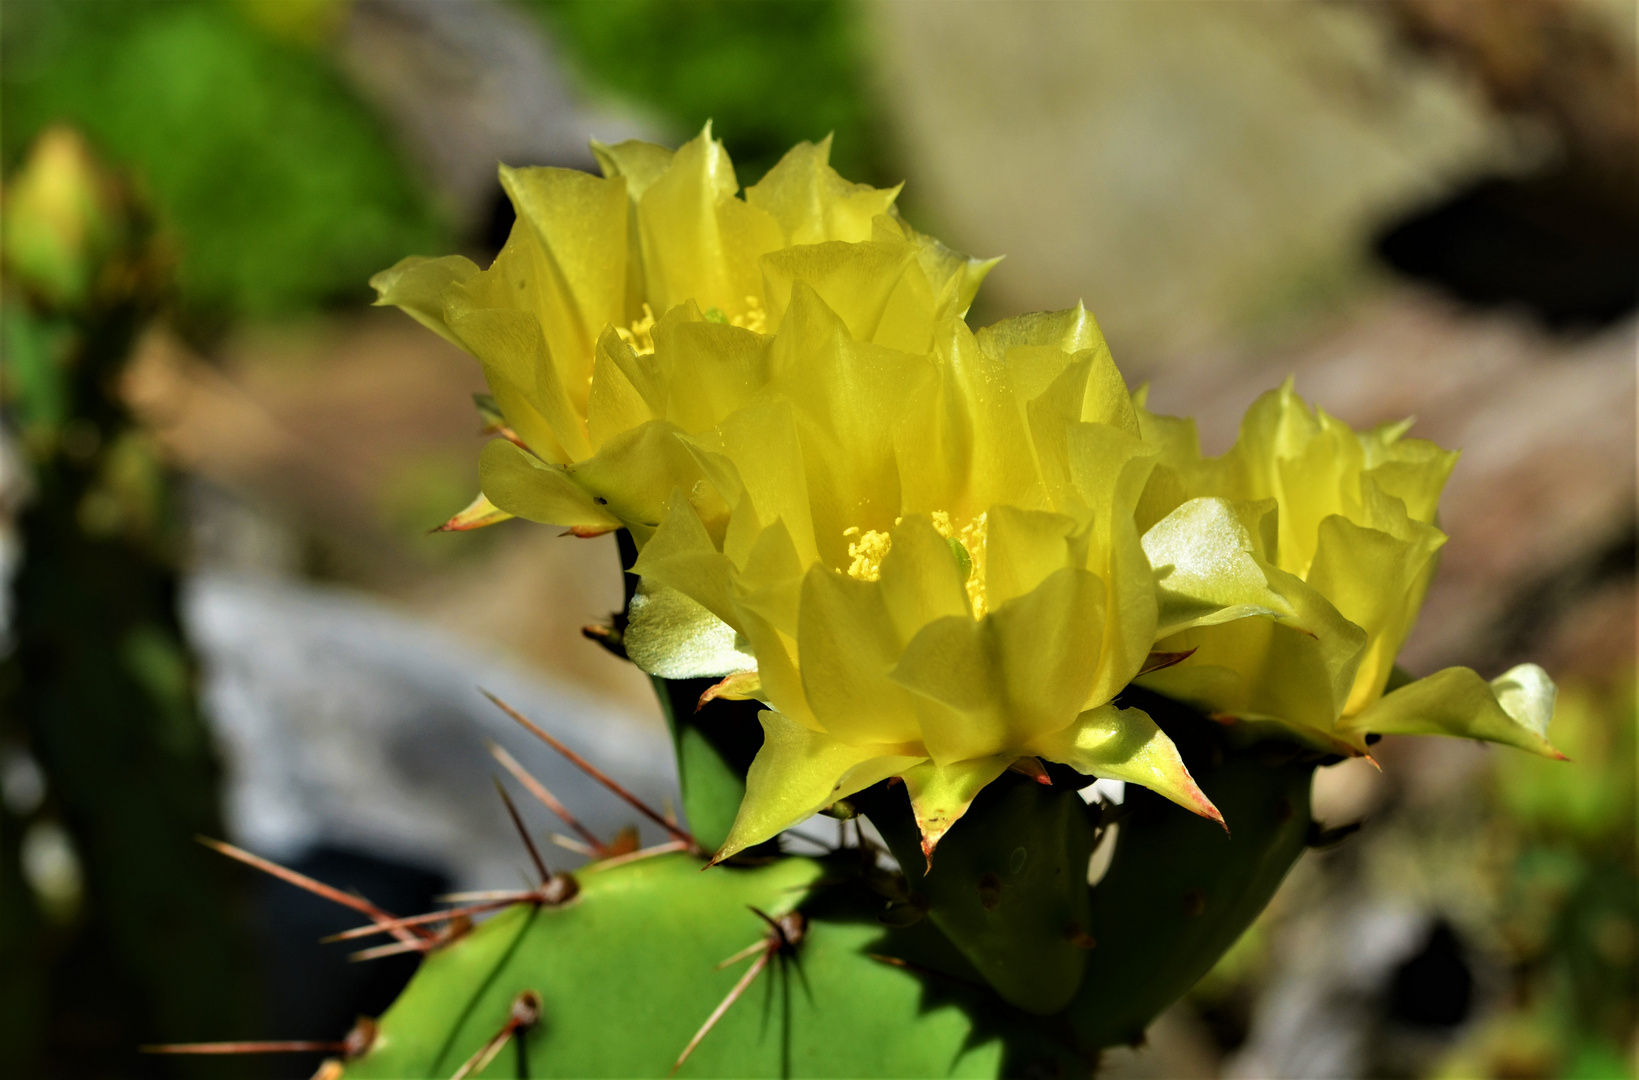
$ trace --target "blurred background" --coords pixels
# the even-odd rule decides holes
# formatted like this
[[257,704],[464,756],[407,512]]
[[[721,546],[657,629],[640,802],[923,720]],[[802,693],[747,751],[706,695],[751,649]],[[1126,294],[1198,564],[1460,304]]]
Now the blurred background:
[[1154,409],[1197,416],[1209,451],[1227,449],[1244,407],[1283,378],[1357,427],[1415,414],[1413,433],[1465,451],[1444,500],[1445,562],[1402,663],[1417,674],[1464,663],[1490,676],[1526,658],[1544,663],[1563,687],[1553,735],[1571,766],[1450,740],[1385,739],[1379,771],[1351,761],[1317,775],[1316,817],[1363,831],[1301,861],[1267,913],[1201,985],[1105,1067],[1115,1077],[1633,1077],[1639,920],[1635,846],[1635,375],[1639,253],[1639,133],[1634,0],[1386,0],[1376,3],[736,2],[732,0],[5,0],[0,15],[3,404],[0,719],[0,1071],[11,1077],[307,1076],[317,1056],[207,1063],[136,1055],[139,1042],[340,1036],[357,1013],[379,1013],[414,967],[406,958],[362,964],[316,938],[351,925],[346,913],[199,848],[194,834],[223,837],[405,913],[450,890],[517,885],[522,858],[490,782],[486,737],[503,743],[598,830],[629,823],[621,805],[522,738],[474,690],[490,687],[658,804],[676,790],[663,724],[644,676],[579,635],[622,601],[615,546],[513,521],[478,533],[429,534],[476,491],[478,365],[398,313],[370,308],[366,278],[407,254],[494,255],[511,224],[495,163],[592,167],[587,138],[683,141],[710,119],[750,184],[794,142],[834,133],[833,163],[851,180],[908,184],[900,204],[915,225],[974,255],[1001,255],[971,321],[1086,301],[1133,385],[1148,381]]

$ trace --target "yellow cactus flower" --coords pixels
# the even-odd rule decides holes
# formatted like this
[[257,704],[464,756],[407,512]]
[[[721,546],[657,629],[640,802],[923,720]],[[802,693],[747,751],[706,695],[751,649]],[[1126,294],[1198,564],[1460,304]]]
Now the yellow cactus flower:
[[[1134,508],[1158,454],[1142,443],[1134,405],[1094,321],[1082,309],[1013,319],[974,334],[958,319],[945,322],[929,355],[864,342],[814,289],[799,284],[773,342],[764,391],[712,429],[686,439],[729,512],[721,521],[698,515],[681,490],[635,566],[642,580],[625,638],[631,657],[667,678],[732,674],[724,692],[765,701],[763,745],[748,773],[746,796],[719,859],[767,838],[855,791],[889,777],[903,777],[928,855],[981,789],[1010,767],[1041,775],[1040,759],[1145,785],[1197,813],[1221,820],[1149,715],[1110,702],[1143,667],[1157,636],[1281,603],[1267,588],[1225,603],[1187,588],[1163,609],[1134,522]],[[1232,529],[1200,536],[1200,559],[1230,566],[1248,558]]]
[[[380,304],[396,305],[480,360],[511,441],[497,440],[482,455],[482,491],[502,513],[572,528],[582,536],[629,526],[641,542],[657,522],[674,485],[690,492],[699,478],[692,460],[670,435],[710,427],[758,387],[760,335],[778,328],[799,282],[821,293],[862,340],[925,351],[939,319],[964,313],[991,263],[968,259],[909,229],[893,209],[898,190],[848,183],[828,166],[829,141],[799,144],[741,198],[729,157],[708,127],[676,152],[642,142],[592,146],[605,176],[558,168],[500,168],[500,179],[518,215],[508,241],[487,271],[461,256],[409,258],[372,279]],[[679,340],[656,359],[657,341],[670,332]]]
[[1241,533],[1262,577],[1287,603],[1266,617],[1190,629],[1159,644],[1161,650],[1192,653],[1183,663],[1143,676],[1141,684],[1210,712],[1252,721],[1276,721],[1318,747],[1364,754],[1366,733],[1437,733],[1492,740],[1556,757],[1545,736],[1554,700],[1553,683],[1537,665],[1520,665],[1488,684],[1470,669],[1452,668],[1390,690],[1396,656],[1413,627],[1447,536],[1435,524],[1438,499],[1458,455],[1424,440],[1404,438],[1410,420],[1359,433],[1300,399],[1289,381],[1251,406],[1232,451],[1215,460],[1201,457],[1193,423],[1138,410],[1145,442],[1161,452],[1138,511],[1144,546],[1166,590],[1172,565],[1191,542],[1190,509],[1212,499],[1233,504]]

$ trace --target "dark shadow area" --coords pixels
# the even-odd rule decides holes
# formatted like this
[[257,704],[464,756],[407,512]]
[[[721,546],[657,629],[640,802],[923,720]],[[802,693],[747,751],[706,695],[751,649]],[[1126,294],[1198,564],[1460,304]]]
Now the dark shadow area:
[[1462,944],[1451,924],[1442,919],[1434,923],[1419,951],[1401,963],[1395,970],[1389,987],[1386,1012],[1389,1019],[1410,1026],[1422,1028],[1453,1028],[1462,1023],[1470,1013],[1474,992],[1474,977],[1465,958]]
[[1562,331],[1594,329],[1611,324],[1634,310],[1639,301],[1639,222],[1588,193],[1565,174],[1557,172],[1519,179],[1493,178],[1481,181],[1388,227],[1374,243],[1376,255],[1400,274],[1433,284],[1464,302],[1483,307],[1518,307],[1526,309],[1552,329]]
[[[366,922],[360,914],[268,876],[258,883],[253,902],[265,954],[268,1039],[340,1040],[360,1015],[377,1017],[391,1005],[418,967],[419,957],[411,953],[358,963],[347,959],[352,952],[391,941],[382,937],[320,945],[320,939]],[[407,915],[435,909],[435,898],[451,889],[449,879],[439,872],[341,848],[321,847],[288,864],[290,868],[338,888],[359,893],[393,914]],[[303,1079],[314,1074],[324,1054],[282,1054],[274,1057],[271,1075]]]

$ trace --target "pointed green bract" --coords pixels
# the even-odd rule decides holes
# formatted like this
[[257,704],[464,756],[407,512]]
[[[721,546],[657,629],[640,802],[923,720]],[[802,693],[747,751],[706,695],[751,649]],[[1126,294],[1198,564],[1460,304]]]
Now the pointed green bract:
[[1540,666],[1523,663],[1488,683],[1469,668],[1448,668],[1392,691],[1346,723],[1348,729],[1389,734],[1438,734],[1480,739],[1506,744],[1547,757],[1563,757],[1545,738],[1555,702],[1555,686]]
[[850,745],[798,724],[780,714],[765,710],[759,714],[765,739],[746,777],[746,795],[730,833],[715,857],[719,860],[772,837],[841,799],[890,776],[900,774],[923,760],[911,747],[892,744]]
[[486,496],[494,506],[507,513],[537,522],[600,532],[611,531],[619,527],[619,521],[596,502],[595,498],[572,480],[563,468],[536,459],[505,440],[494,440],[486,447],[480,460],[480,472]]
[[1037,739],[1031,748],[1044,759],[1068,766],[1083,774],[1142,785],[1187,810],[1223,824],[1223,817],[1191,776],[1173,743],[1144,710],[1107,704],[1081,714],[1070,727]]
[[907,769],[902,774],[920,836],[923,857],[930,867],[937,844],[954,824],[964,815],[979,792],[1003,773],[1015,759],[1013,754],[995,756],[941,765],[931,760]]

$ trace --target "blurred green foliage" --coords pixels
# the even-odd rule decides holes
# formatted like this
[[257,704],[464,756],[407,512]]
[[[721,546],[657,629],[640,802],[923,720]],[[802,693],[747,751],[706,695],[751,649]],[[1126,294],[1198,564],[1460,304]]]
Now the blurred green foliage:
[[[119,395],[120,379],[145,329],[171,297],[169,247],[154,236],[149,213],[71,130],[57,126],[33,141],[25,165],[8,174],[0,248],[0,302],[6,332],[0,357],[0,398],[33,490],[14,520],[22,559],[10,586],[10,649],[0,663],[0,754],[30,762],[39,776],[36,796],[0,808],[0,1076],[198,1076],[199,1066],[139,1060],[137,1044],[253,1029],[259,1022],[254,948],[234,880],[191,836],[221,834],[217,759],[196,699],[194,668],[176,609],[182,526],[173,474]],[[261,1075],[255,1062],[235,1075]]]
[[794,143],[836,133],[831,163],[848,179],[882,184],[874,110],[866,87],[865,32],[853,3],[835,0],[519,0],[545,22],[592,88],[641,105],[675,126],[678,139],[693,135],[708,119],[730,144],[741,184],[753,183]]
[[328,55],[264,20],[247,17],[256,7],[213,0],[6,0],[0,40],[0,151],[10,167],[44,126],[59,120],[76,124],[114,162],[138,175],[180,255],[180,289],[189,313],[219,318],[276,316],[339,298],[364,296],[368,274],[411,250],[434,250],[442,244],[437,217],[413,176],[400,161],[380,123],[343,82]]
[[1574,760],[1573,768],[1523,755],[1497,755],[1494,765],[1489,849],[1491,872],[1513,975],[1509,1007],[1460,1048],[1442,1075],[1453,1077],[1541,1076],[1607,1078],[1634,1076],[1630,1055],[1639,1036],[1639,837],[1636,832],[1635,682],[1632,673],[1605,683],[1573,682],[1562,687],[1553,722],[1556,744]]

